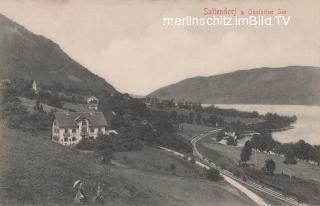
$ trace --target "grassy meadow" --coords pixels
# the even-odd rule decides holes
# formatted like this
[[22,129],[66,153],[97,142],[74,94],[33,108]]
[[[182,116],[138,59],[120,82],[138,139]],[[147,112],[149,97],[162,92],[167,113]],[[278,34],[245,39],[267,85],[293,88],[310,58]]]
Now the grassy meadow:
[[[146,148],[141,151],[115,154],[113,161],[117,164],[108,165],[100,163],[97,157],[92,154],[87,154],[72,148],[62,146],[51,142],[49,133],[34,134],[6,128],[1,123],[0,151],[1,160],[0,165],[0,205],[72,205],[75,192],[71,185],[78,179],[85,181],[85,191],[91,200],[98,185],[102,185],[104,201],[109,205],[199,205],[211,205],[214,201],[215,205],[254,205],[248,198],[229,185],[223,182],[211,182],[202,177],[202,173],[192,165],[176,157],[154,148]],[[175,168],[170,167],[174,164]],[[122,156],[126,155],[127,159]]]
[[[248,168],[239,168],[246,176],[266,186],[271,187],[281,192],[286,195],[290,195],[312,204],[320,204],[320,181],[319,183],[320,175],[320,167],[299,160],[296,165],[288,165],[283,163],[284,158],[280,156],[267,154],[262,152],[257,152],[257,166],[252,166]],[[231,171],[239,170],[237,164],[240,158],[241,148],[239,147],[224,145],[216,143],[211,137],[203,139],[198,146],[198,150],[218,165]],[[267,176],[260,170],[264,165],[266,159],[273,159],[276,164],[275,176]],[[253,151],[249,164],[255,164],[255,155]]]

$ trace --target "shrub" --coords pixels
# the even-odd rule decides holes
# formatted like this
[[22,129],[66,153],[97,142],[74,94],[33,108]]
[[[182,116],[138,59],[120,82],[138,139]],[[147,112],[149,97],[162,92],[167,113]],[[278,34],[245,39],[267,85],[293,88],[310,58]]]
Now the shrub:
[[233,171],[233,175],[240,178],[246,175],[244,173],[241,169],[238,168]]
[[297,196],[297,201],[300,203],[305,202],[307,199],[304,195],[300,194]]
[[284,163],[287,164],[296,164],[297,162],[295,158],[294,154],[292,150],[291,150],[285,153],[285,159]]
[[251,146],[250,141],[247,141],[242,149],[240,156],[241,161],[244,162],[245,166],[247,164],[245,163],[249,160],[250,160],[251,155],[252,151],[252,147]]
[[173,171],[176,169],[176,165],[173,163],[171,164],[170,165],[170,170]]
[[232,137],[228,137],[227,139],[227,143],[226,141],[227,145],[237,146],[237,140],[236,139]]
[[218,181],[220,178],[220,172],[216,169],[212,168],[208,170],[207,169],[206,175],[207,179],[209,179],[211,181]]
[[95,141],[91,140],[87,138],[83,138],[77,145],[76,147],[79,149],[84,150],[95,150],[97,145],[96,145]]
[[274,171],[276,167],[275,162],[271,159],[267,159],[265,162],[265,170],[267,171],[265,171],[267,175],[273,175]]

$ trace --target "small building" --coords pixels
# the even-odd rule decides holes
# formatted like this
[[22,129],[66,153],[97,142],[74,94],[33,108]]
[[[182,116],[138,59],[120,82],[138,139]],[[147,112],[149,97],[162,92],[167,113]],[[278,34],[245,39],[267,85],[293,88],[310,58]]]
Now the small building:
[[225,137],[228,138],[228,137],[232,137],[236,139],[237,139],[237,136],[235,132],[233,132],[229,131],[231,132],[225,132]]
[[52,141],[64,145],[71,145],[79,143],[83,138],[90,138],[94,139],[101,135],[106,135],[107,131],[108,124],[102,112],[55,112],[54,115],[54,119],[52,129]]
[[88,97],[87,100],[87,105],[90,110],[94,110],[97,111],[98,109],[99,99],[94,96],[90,96],[92,97]]

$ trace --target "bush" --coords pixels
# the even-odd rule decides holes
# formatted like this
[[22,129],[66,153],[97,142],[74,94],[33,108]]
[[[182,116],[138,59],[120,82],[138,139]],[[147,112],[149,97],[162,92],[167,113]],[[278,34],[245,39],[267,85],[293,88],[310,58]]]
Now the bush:
[[217,169],[212,168],[208,170],[207,169],[206,175],[207,179],[209,179],[211,181],[217,181],[221,178],[220,173]]
[[302,203],[306,201],[307,199],[304,195],[300,194],[297,196],[297,201],[300,203]]
[[296,164],[297,162],[295,158],[294,153],[292,151],[288,151],[290,152],[285,153],[285,159],[284,163],[287,164]]
[[227,145],[237,146],[237,140],[236,139],[232,137],[228,137],[227,139],[227,143],[226,141]]
[[156,137],[156,143],[161,146],[171,148],[180,152],[187,153],[192,153],[192,144],[188,141],[182,137],[174,133],[165,133],[158,137]]
[[265,171],[267,175],[273,175],[274,171],[276,167],[275,163],[272,159],[268,159],[266,160],[265,161]]
[[95,150],[97,145],[96,146],[96,142],[93,140],[91,140],[87,138],[83,138],[77,145],[76,147],[79,149],[84,150]]
[[171,164],[170,165],[170,170],[173,171],[176,169],[176,165],[173,163]]
[[245,176],[245,173],[240,169],[238,168],[233,171],[233,175],[239,178],[243,178],[241,177]]

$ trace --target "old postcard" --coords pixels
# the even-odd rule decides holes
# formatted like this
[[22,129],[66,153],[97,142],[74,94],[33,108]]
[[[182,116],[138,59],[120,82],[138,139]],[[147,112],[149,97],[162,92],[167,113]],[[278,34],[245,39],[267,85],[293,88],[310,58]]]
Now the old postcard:
[[0,205],[93,205],[124,206],[255,206],[303,206],[320,205],[320,1],[316,0],[162,0],[0,0]]

